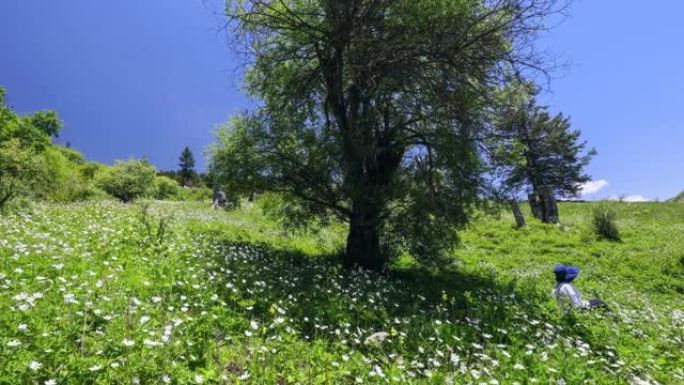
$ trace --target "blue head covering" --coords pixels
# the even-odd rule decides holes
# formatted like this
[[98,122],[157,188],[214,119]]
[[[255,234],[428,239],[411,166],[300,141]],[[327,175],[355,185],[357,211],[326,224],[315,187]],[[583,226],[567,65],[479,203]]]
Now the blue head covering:
[[579,268],[575,266],[558,265],[554,268],[554,272],[556,276],[556,280],[560,282],[570,282],[574,280],[579,274],[580,270]]

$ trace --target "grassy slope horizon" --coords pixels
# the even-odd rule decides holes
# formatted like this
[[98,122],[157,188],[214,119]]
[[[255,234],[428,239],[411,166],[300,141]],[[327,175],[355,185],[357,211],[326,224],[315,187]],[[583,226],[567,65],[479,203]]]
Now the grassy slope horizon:
[[[263,215],[256,206],[229,212],[208,210],[207,204],[156,202],[150,207],[149,230],[140,218],[139,206],[103,201],[72,204],[36,204],[30,211],[0,219],[0,383],[99,384],[111,383],[332,384],[362,383],[501,384],[563,383],[570,384],[679,384],[684,380],[684,205],[672,203],[606,203],[616,210],[623,240],[619,243],[597,241],[589,230],[592,209],[599,203],[561,203],[562,227],[544,225],[531,219],[528,228],[514,230],[512,217],[506,212],[499,218],[481,215],[464,231],[452,265],[436,273],[410,266],[385,276],[341,269],[334,257],[344,243],[345,227],[334,225],[311,232],[291,232]],[[560,314],[549,294],[553,286],[553,265],[568,262],[583,268],[576,284],[585,297],[601,296],[619,315],[577,312],[570,318]],[[172,217],[163,239],[155,242],[159,217]]]

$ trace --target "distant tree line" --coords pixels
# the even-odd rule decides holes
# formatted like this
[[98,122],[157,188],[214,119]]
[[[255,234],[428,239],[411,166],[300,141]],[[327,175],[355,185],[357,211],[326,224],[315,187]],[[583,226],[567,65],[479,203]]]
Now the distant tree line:
[[[69,146],[62,146],[52,142],[60,133],[62,123],[56,112],[47,110],[25,115],[16,114],[6,103],[5,90],[0,86],[0,211],[4,212],[13,207],[17,207],[34,200],[65,202],[113,197],[125,202],[140,198],[148,198],[182,200],[210,200],[212,191],[206,187],[206,175],[194,173],[194,159],[189,149],[183,151],[181,169],[176,177],[170,178],[165,176],[146,160],[133,158],[110,165],[87,161],[83,155]],[[181,183],[189,188],[181,188]]]
[[195,161],[193,152],[187,145],[182,151],[179,157],[178,170],[167,170],[159,171],[158,174],[171,179],[178,183],[182,187],[200,187],[213,189],[216,183],[214,176],[209,173],[201,172],[197,172],[195,168]]

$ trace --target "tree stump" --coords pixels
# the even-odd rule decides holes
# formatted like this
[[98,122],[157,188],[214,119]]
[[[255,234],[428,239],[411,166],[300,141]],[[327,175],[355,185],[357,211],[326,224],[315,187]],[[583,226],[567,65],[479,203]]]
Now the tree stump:
[[214,190],[213,198],[213,202],[212,209],[226,208],[227,204],[227,200],[226,195],[222,188],[219,187]]

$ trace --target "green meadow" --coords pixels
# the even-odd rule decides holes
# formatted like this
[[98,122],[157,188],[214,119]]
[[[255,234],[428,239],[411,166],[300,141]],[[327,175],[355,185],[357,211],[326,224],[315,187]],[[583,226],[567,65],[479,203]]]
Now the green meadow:
[[[463,232],[450,264],[436,272],[407,260],[394,261],[386,275],[341,268],[338,256],[346,238],[345,227],[335,223],[306,230],[292,230],[262,214],[257,204],[232,211],[210,210],[207,203],[153,201],[126,205],[109,201],[68,204],[33,204],[29,210],[0,217],[0,383],[11,384],[466,384],[684,384],[684,205],[673,203],[609,203],[616,212],[622,242],[600,241],[591,232],[591,212],[596,203],[562,203],[560,226],[545,225],[531,219],[527,228],[516,229],[511,214],[477,216]],[[615,312],[585,311],[562,314],[550,294],[554,284],[552,269],[558,263],[574,263],[583,269],[575,284],[586,298],[601,297]]]

